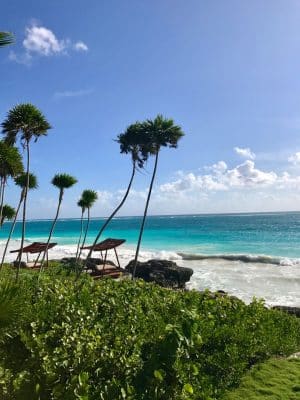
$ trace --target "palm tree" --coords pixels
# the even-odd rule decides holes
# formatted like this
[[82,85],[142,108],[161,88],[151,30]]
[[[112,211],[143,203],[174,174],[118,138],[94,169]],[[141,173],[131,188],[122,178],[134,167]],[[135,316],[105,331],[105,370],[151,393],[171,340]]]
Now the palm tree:
[[22,158],[17,148],[9,145],[3,141],[0,141],[0,222],[2,218],[2,211],[3,207],[4,197],[5,188],[7,183],[7,179],[10,177],[14,177],[23,172],[23,167]]
[[86,208],[86,206],[84,200],[81,198],[77,203],[77,204],[81,209],[81,221],[80,234],[78,242],[76,254],[75,261],[77,261],[80,249],[80,245],[83,232],[83,219]]
[[[28,174],[24,173],[14,179],[16,185],[20,187],[21,189],[21,193],[20,198],[12,224],[2,257],[0,268],[0,270],[2,269],[5,258],[10,240],[15,228],[17,217],[20,209],[25,197],[25,193],[27,182],[27,175]],[[38,187],[37,179],[35,175],[31,173],[29,175],[29,185],[28,190],[35,189]],[[19,267],[17,270],[17,274],[19,274]]]
[[28,103],[20,104],[9,111],[6,119],[2,124],[2,132],[5,136],[5,142],[11,145],[16,143],[18,136],[20,136],[21,145],[27,152],[27,165],[26,167],[27,181],[23,203],[22,232],[20,252],[18,256],[19,262],[19,266],[20,268],[25,236],[25,227],[26,215],[27,195],[29,186],[30,156],[30,143],[33,138],[35,142],[42,136],[47,135],[47,132],[51,127],[42,112],[33,105]]
[[[142,126],[138,121],[128,127],[124,133],[119,134],[116,141],[120,144],[120,154],[130,154],[132,163],[132,171],[128,186],[126,191],[121,201],[116,208],[112,213],[107,219],[99,231],[93,243],[93,247],[97,244],[103,232],[110,222],[121,208],[125,202],[129,194],[134,178],[137,169],[143,169],[144,165],[148,158],[148,151],[144,148],[141,133],[143,133]],[[88,254],[86,261],[91,257],[92,251],[92,247]]]
[[[87,235],[89,227],[90,219],[90,209],[96,201],[98,198],[98,193],[92,190],[84,190],[82,194],[82,200],[84,205],[87,210],[88,216],[86,225],[85,232],[82,244],[82,247],[84,247],[86,240]],[[81,252],[80,250],[78,257],[80,260]]]
[[12,33],[8,32],[0,32],[0,47],[2,47],[14,43],[14,37]]
[[8,220],[8,221],[13,219],[16,213],[16,210],[12,207],[6,204],[3,207],[2,212],[2,216],[0,222],[0,226],[2,226],[4,222],[5,219]]
[[56,174],[53,178],[51,182],[53,185],[59,189],[59,194],[58,205],[55,217],[52,224],[47,242],[43,257],[41,261],[40,272],[41,273],[46,254],[47,254],[49,244],[56,224],[58,218],[61,205],[63,199],[64,191],[72,186],[77,183],[77,179],[74,177],[70,175],[64,173],[62,174]]
[[159,115],[153,120],[146,120],[142,125],[142,132],[141,134],[144,138],[144,145],[145,151],[148,151],[150,155],[155,155],[155,160],[154,167],[150,185],[147,198],[143,217],[138,240],[135,256],[132,275],[132,279],[134,279],[140,247],[142,238],[149,204],[158,163],[158,158],[161,147],[177,148],[179,140],[184,134],[180,126],[174,125],[174,120],[165,118],[161,115]]

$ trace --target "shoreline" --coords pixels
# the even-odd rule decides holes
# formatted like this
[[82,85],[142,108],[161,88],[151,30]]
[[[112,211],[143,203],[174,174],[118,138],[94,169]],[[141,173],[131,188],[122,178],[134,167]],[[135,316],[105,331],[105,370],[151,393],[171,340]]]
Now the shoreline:
[[[194,255],[161,250],[153,251],[145,249],[140,252],[140,261],[146,261],[153,258],[166,259],[176,262],[180,266],[188,267],[193,269],[194,273],[187,285],[187,289],[194,289],[200,291],[207,289],[214,291],[222,290],[231,295],[238,297],[246,303],[250,303],[253,297],[264,299],[267,306],[273,306],[277,305],[295,307],[300,307],[300,263],[298,259],[294,259],[295,263],[290,259],[284,258],[285,262],[279,262],[281,258],[256,255],[243,255],[239,254],[233,255]],[[49,251],[49,259],[60,259],[64,257],[71,257],[75,255],[77,246],[74,244],[70,245],[58,245]],[[123,245],[118,250],[121,267],[125,267],[134,257],[135,250],[134,246],[127,245]],[[19,240],[13,240],[8,249],[17,249],[19,245]],[[114,254],[109,252],[107,257],[115,262]],[[15,254],[9,254],[8,262],[15,258]],[[3,241],[0,241],[0,256],[1,254]],[[84,256],[88,253],[84,251]]]

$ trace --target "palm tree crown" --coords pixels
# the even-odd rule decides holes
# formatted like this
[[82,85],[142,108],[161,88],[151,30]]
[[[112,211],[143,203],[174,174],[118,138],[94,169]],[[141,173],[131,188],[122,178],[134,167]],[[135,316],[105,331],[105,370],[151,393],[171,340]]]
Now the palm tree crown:
[[61,190],[69,188],[75,184],[77,183],[77,179],[74,177],[68,174],[62,173],[64,174],[56,174],[53,178],[51,182],[52,184]]
[[120,144],[120,150],[121,154],[131,154],[132,160],[135,163],[137,163],[139,168],[143,168],[144,165],[148,158],[149,153],[145,144],[144,132],[143,125],[139,121],[127,127],[126,132],[119,134],[116,141]]
[[0,177],[5,178],[8,176],[16,177],[19,174],[23,173],[23,166],[22,157],[19,151],[16,147],[10,146],[6,143],[4,141],[0,141]]
[[14,43],[14,37],[12,33],[8,32],[0,32],[0,47],[1,47]]
[[12,207],[6,204],[3,206],[1,219],[0,224],[2,226],[5,219],[9,220],[13,219],[16,213],[16,210]]
[[82,213],[84,213],[86,208],[86,204],[84,200],[81,198],[77,203],[78,206],[82,209]]
[[18,133],[21,133],[20,139],[22,144],[25,145],[25,143],[30,141],[33,136],[36,141],[40,136],[47,135],[47,130],[52,129],[42,112],[33,105],[29,103],[25,103],[17,105],[8,112],[6,120],[2,124],[2,132],[5,136],[5,140],[8,144],[12,145],[16,142]]
[[148,150],[149,154],[155,155],[159,151],[161,147],[177,148],[179,140],[184,134],[180,126],[175,125],[173,119],[169,119],[165,118],[161,115],[157,115],[157,117],[153,120],[149,119],[142,123],[141,134],[142,140],[144,144],[144,148]]
[[96,191],[90,190],[84,190],[82,193],[82,197],[81,199],[86,209],[87,208],[91,208],[94,203],[95,203],[98,198],[98,195]]
[[[23,189],[26,188],[27,184],[27,175],[26,173],[22,173],[14,179],[15,184],[21,188]],[[34,174],[30,173],[29,174],[29,182],[28,189],[37,189],[38,187],[37,177]]]

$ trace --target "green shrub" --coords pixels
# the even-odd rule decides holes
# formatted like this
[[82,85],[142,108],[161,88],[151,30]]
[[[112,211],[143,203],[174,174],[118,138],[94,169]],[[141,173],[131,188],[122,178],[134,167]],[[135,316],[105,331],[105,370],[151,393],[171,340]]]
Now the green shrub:
[[72,275],[55,277],[53,271],[41,278],[38,287],[36,279],[24,278],[26,290],[27,316],[18,332],[6,338],[1,350],[0,375],[0,398],[4,400],[48,400],[73,399],[90,400],[139,399],[143,400],[162,399],[216,399],[227,389],[236,385],[250,366],[271,356],[288,354],[300,348],[300,321],[279,311],[267,310],[261,302],[255,300],[248,306],[238,299],[206,293],[172,291],[139,281],[114,281],[110,279],[94,282],[84,276],[76,282]]

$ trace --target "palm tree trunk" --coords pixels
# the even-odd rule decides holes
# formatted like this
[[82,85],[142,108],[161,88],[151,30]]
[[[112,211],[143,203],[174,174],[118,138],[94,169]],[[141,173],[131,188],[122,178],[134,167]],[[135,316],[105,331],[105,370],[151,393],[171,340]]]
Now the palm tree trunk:
[[76,255],[75,260],[76,263],[79,257],[80,245],[83,232],[83,219],[84,211],[82,211],[81,218],[81,226],[79,239],[77,247]]
[[2,258],[0,267],[0,271],[1,271],[5,260],[5,258],[10,240],[15,228],[17,217],[22,203],[24,198],[24,190],[23,188],[19,202],[14,219],[12,223],[8,238],[6,243]]
[[[134,160],[133,163],[133,167],[131,176],[130,181],[125,194],[122,200],[115,210],[113,212],[108,218],[100,230],[97,236],[94,241],[93,246],[94,247],[97,243],[103,232],[110,222],[120,209],[122,207],[126,200],[130,191],[135,174],[136,170],[136,164]],[[86,265],[88,260],[91,256],[93,250],[92,249],[94,248],[91,248],[86,259],[86,261],[85,265]]]
[[17,258],[18,262],[16,277],[16,280],[18,280],[20,270],[23,251],[25,237],[25,233],[26,225],[25,227],[26,221],[26,213],[27,197],[29,185],[29,176],[30,156],[29,141],[26,142],[27,154],[27,164],[26,171],[27,179],[24,197],[23,208],[22,229],[22,233],[20,251]]
[[[5,178],[3,177],[1,177],[0,194],[0,223],[2,220],[3,207],[4,201],[5,184]],[[0,224],[0,227],[2,227],[2,224]]]
[[157,169],[158,159],[159,149],[157,149],[155,161],[152,178],[151,181],[147,198],[141,227],[137,245],[134,262],[133,266],[132,279],[134,279],[135,275],[138,257],[144,228],[146,218],[149,204],[152,190],[155,177]]
[[[88,231],[90,222],[90,208],[88,208],[88,215],[86,227],[85,232],[84,238],[82,244],[81,248],[82,246],[83,248],[85,244]],[[79,260],[82,252],[82,249],[80,249],[79,258],[78,256]]]
[[58,205],[55,217],[52,224],[46,246],[41,263],[39,271],[39,277],[43,269],[43,264],[45,260],[46,255],[48,251],[49,244],[54,230],[58,217],[63,197],[63,189],[60,190]]

